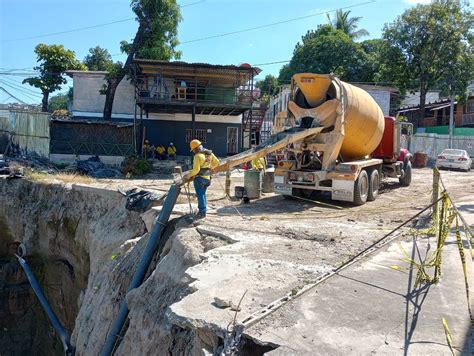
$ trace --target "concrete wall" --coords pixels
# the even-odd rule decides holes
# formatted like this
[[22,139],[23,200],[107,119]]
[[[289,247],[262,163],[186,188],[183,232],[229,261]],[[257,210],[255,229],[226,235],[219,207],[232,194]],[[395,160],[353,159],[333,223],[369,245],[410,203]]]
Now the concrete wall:
[[[410,150],[412,153],[419,152],[426,152],[431,159],[435,159],[444,149],[449,148],[449,135],[425,134],[417,134],[411,137]],[[453,148],[462,149],[466,150],[471,157],[474,157],[474,137],[470,136],[453,136]]]
[[381,90],[377,90],[363,89],[368,92],[381,108],[384,115],[388,117],[390,110],[390,91]]
[[[82,112],[87,113],[102,113],[104,108],[105,96],[100,94],[100,90],[105,83],[104,78],[104,74],[96,73],[74,73],[73,80],[73,86],[74,90],[73,97],[73,112],[80,113]],[[113,112],[116,116],[125,115],[134,115],[134,87],[128,80],[122,80],[117,89],[114,100]]]

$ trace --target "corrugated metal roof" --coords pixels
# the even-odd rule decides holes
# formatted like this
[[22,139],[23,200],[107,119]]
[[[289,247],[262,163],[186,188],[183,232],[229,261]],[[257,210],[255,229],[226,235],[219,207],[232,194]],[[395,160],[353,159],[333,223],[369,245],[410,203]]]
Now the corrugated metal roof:
[[138,59],[134,59],[134,63],[136,63],[140,66],[141,65],[150,65],[163,68],[184,68],[198,70],[203,70],[208,69],[212,71],[226,71],[251,72],[255,75],[258,75],[261,71],[261,69],[257,67],[253,67],[248,64],[243,64],[239,66],[233,65],[220,65],[205,63],[191,63],[180,61],[169,61],[146,59],[140,59],[136,58]]

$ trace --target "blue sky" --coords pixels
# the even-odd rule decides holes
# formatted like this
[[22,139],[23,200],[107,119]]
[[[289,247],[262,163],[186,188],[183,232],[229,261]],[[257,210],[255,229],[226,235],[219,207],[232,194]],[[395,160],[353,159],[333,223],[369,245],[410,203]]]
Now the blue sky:
[[[290,59],[295,45],[306,32],[327,21],[326,13],[338,8],[351,7],[351,16],[361,16],[360,27],[368,30],[371,38],[379,38],[384,24],[392,21],[407,8],[417,3],[426,3],[430,0],[378,0],[368,4],[368,0],[187,0],[179,0],[182,10],[183,21],[179,24],[179,40],[184,42],[225,33],[315,14],[304,19],[256,30],[200,41],[182,44],[179,48],[182,52],[182,60],[192,62],[204,62],[216,64],[238,64],[242,63],[259,64],[286,60]],[[134,16],[127,0],[0,0],[0,73],[10,73],[0,75],[0,86],[27,103],[40,102],[39,90],[20,83],[36,63],[34,48],[38,43],[61,44],[75,52],[78,59],[83,59],[89,48],[98,45],[108,49],[111,54],[120,54],[119,45],[121,40],[132,40],[138,24],[129,18]],[[28,39],[24,38],[77,29],[121,20],[126,21],[86,30]],[[283,63],[270,65],[262,65],[262,77],[267,74],[277,75]],[[0,103],[17,101],[0,91]],[[114,60],[124,60],[124,55],[115,55]],[[67,84],[62,91],[67,91]]]

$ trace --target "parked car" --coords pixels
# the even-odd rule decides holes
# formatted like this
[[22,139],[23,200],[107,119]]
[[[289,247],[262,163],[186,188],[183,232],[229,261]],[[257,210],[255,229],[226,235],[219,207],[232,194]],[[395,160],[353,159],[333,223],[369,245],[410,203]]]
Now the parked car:
[[441,153],[437,158],[436,163],[436,167],[441,168],[454,168],[463,170],[467,172],[471,169],[472,160],[469,156],[465,150],[455,149],[444,149]]

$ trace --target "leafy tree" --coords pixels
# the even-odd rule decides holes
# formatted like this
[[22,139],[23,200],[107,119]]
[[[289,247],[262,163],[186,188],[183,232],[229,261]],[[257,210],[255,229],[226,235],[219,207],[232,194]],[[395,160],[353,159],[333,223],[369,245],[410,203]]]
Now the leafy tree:
[[94,71],[107,71],[112,67],[113,63],[112,58],[107,49],[101,48],[100,45],[89,49],[89,54],[84,58],[83,62],[89,70]]
[[[397,82],[397,78],[396,74],[400,70],[393,71],[394,66],[395,67],[403,68],[404,64],[403,56],[401,52],[395,48],[391,47],[389,42],[383,39],[373,39],[369,40],[366,40],[360,43],[361,46],[366,55],[366,59],[363,65],[365,76],[369,82],[384,83],[388,83],[392,84]],[[405,91],[405,88],[399,83],[398,87],[401,91]]]
[[418,89],[420,93],[420,108],[418,125],[421,124],[425,109],[426,95],[429,89],[441,86],[455,87],[457,92],[466,91],[466,79],[472,78],[472,60],[473,16],[466,6],[455,0],[433,0],[429,5],[418,5],[407,10],[392,23],[385,26],[383,36],[395,51],[402,54],[404,62],[402,66],[397,63],[389,69],[395,74],[401,86],[413,90]]
[[135,36],[132,42],[122,41],[121,46],[122,52],[128,54],[125,63],[118,62],[113,65],[106,76],[106,84],[102,91],[106,96],[103,117],[107,120],[111,119],[114,96],[117,88],[121,81],[127,74],[131,75],[133,71],[133,59],[135,56],[141,58],[150,59],[169,60],[173,58],[179,58],[181,53],[175,49],[178,44],[177,35],[177,28],[178,24],[181,20],[180,9],[175,0],[132,0],[131,5],[132,9],[135,13],[139,25]]
[[362,47],[359,43],[355,43],[352,38],[341,30],[336,29],[329,25],[322,25],[315,31],[309,31],[295,47],[291,61],[280,70],[279,79],[279,84],[288,83],[292,75],[296,73],[308,72],[319,73],[334,73],[343,80],[357,82],[368,81],[368,76],[365,69],[365,64],[367,61],[367,56]]
[[341,9],[336,10],[335,18],[332,21],[328,13],[327,16],[329,22],[329,25],[336,29],[341,30],[351,38],[354,39],[369,35],[368,31],[364,29],[357,30],[360,21],[362,17],[349,17],[351,11],[344,11]]
[[48,108],[50,112],[52,112],[56,110],[67,110],[68,108],[68,103],[70,102],[69,95],[60,93],[58,94],[53,96],[49,99],[49,103]]
[[256,87],[260,89],[262,97],[264,100],[269,99],[270,96],[277,94],[278,88],[278,78],[272,75],[268,75],[262,80],[261,80],[256,83]]
[[65,71],[76,69],[85,69],[85,66],[80,63],[75,57],[75,53],[73,51],[65,49],[63,45],[52,45],[40,44],[35,47],[35,52],[37,56],[37,62],[40,62],[39,66],[34,67],[35,70],[39,71],[39,76],[35,77],[26,78],[23,82],[40,89],[43,95],[42,104],[42,111],[44,112],[48,111],[48,100],[50,93],[60,89],[62,84],[68,83],[64,76]]

